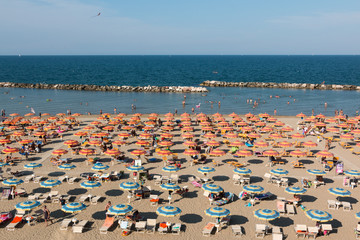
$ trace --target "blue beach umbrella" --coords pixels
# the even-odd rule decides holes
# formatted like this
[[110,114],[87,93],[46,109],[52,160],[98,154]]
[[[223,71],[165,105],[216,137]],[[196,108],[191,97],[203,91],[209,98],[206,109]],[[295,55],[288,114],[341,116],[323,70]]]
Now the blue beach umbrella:
[[15,208],[18,210],[22,210],[29,211],[34,208],[39,206],[41,203],[39,201],[33,200],[29,200],[27,201],[21,202],[15,205]]
[[174,191],[179,189],[181,188],[177,185],[173,183],[164,183],[166,184],[162,184],[161,183],[160,188],[165,190]]
[[81,183],[80,186],[86,189],[91,189],[101,187],[101,183],[100,182],[92,181],[85,181]]
[[205,214],[211,217],[217,217],[219,218],[228,216],[230,213],[231,212],[227,209],[220,207],[213,207],[209,208],[205,210]]
[[201,173],[205,174],[210,173],[215,171],[215,168],[211,167],[200,167],[199,169],[198,167],[198,172]]
[[317,210],[310,209],[310,210],[305,211],[305,215],[312,220],[319,222],[325,222],[333,220],[332,215],[325,211]]
[[245,185],[243,188],[245,192],[252,193],[260,193],[264,191],[264,188],[260,186],[256,185]]
[[82,203],[74,202],[70,202],[72,203],[68,203],[62,206],[61,210],[67,213],[74,213],[79,212],[85,209],[86,207],[86,205]]
[[0,165],[0,167],[6,166],[10,164],[1,162]]
[[166,166],[162,168],[162,171],[167,172],[176,172],[180,170],[181,169],[175,166],[171,166],[173,165],[169,166]]
[[24,164],[24,168],[29,169],[33,169],[42,167],[42,164],[38,163],[29,163],[25,165]]
[[270,172],[271,173],[274,175],[280,176],[281,175],[287,175],[289,172],[286,170],[278,168],[279,169],[271,169]]
[[143,166],[136,166],[132,165],[132,166],[127,167],[127,170],[133,172],[137,172],[141,171],[145,169]]
[[16,179],[15,178],[11,179],[7,179],[2,182],[4,185],[9,186],[16,186],[24,182],[24,181],[20,179]]
[[344,174],[348,176],[360,176],[360,171],[356,170],[347,170],[349,171],[344,171]]
[[301,195],[307,192],[307,189],[299,187],[287,187],[285,190],[286,193],[297,195]]
[[108,165],[104,165],[101,163],[96,163],[96,165],[95,163],[91,169],[97,171],[101,171],[106,170],[110,167]]
[[351,192],[348,190],[341,188],[329,188],[328,191],[332,194],[336,196],[346,197],[347,196],[351,196]]
[[177,207],[171,206],[161,206],[163,207],[159,207],[156,211],[157,214],[160,215],[168,217],[173,217],[180,214],[181,213],[181,209]]
[[355,217],[358,219],[360,219],[360,212],[359,212],[355,214]]
[[326,175],[326,172],[321,170],[315,169],[310,169],[306,171],[309,172],[307,173],[318,176]]
[[63,165],[59,165],[58,168],[61,169],[66,170],[70,170],[76,168],[76,166],[72,164],[61,164]]
[[131,190],[136,190],[141,186],[137,183],[133,182],[123,182],[120,184],[120,188],[124,190],[133,191]]
[[213,193],[218,193],[223,191],[223,188],[217,185],[213,184],[203,184],[202,188],[206,191]]
[[259,219],[268,221],[273,220],[280,217],[280,213],[277,211],[269,209],[259,209],[254,212],[254,216]]
[[42,181],[40,184],[40,186],[47,188],[51,188],[57,186],[61,184],[61,181],[57,180],[54,180],[50,179],[48,180]]
[[232,171],[234,171],[234,173],[241,175],[248,175],[252,173],[253,172],[249,169],[245,168],[236,168]]
[[132,211],[133,207],[131,205],[121,204],[117,204],[119,205],[112,206],[108,209],[107,214],[118,215],[123,215],[131,211]]

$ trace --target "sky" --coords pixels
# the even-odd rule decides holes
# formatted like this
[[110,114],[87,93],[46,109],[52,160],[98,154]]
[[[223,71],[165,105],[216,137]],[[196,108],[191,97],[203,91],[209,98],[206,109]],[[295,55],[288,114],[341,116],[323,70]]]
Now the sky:
[[310,54],[321,55],[330,55],[334,54],[355,55],[360,54],[360,0],[304,0],[300,1],[282,0],[90,0],[0,0],[0,27],[1,31],[0,44],[0,55],[165,55],[306,55]]

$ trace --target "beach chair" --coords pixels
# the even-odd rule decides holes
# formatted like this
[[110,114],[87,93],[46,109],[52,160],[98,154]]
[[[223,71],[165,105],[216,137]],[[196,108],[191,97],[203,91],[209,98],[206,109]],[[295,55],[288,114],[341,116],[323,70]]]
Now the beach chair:
[[159,202],[159,196],[157,195],[152,195],[148,196],[150,197],[150,205],[153,206],[157,206]]
[[60,230],[67,230],[70,225],[71,225],[72,221],[72,219],[63,219],[63,221],[61,223]]
[[72,177],[68,179],[68,183],[70,184],[74,184],[78,179],[77,177]]
[[264,176],[266,180],[267,178],[267,183],[272,183],[272,175],[269,173],[265,173]]
[[254,199],[259,200],[259,201],[271,198],[271,197],[275,195],[270,192],[265,192],[267,193],[259,194],[254,195]]
[[170,177],[170,182],[176,184],[180,182],[180,180],[177,174],[171,174]]
[[291,204],[286,204],[286,210],[288,215],[295,215],[296,213],[295,206]]
[[153,180],[154,178],[155,183],[153,183],[157,186],[160,186],[162,181],[162,176],[158,175],[154,175]]
[[285,208],[286,204],[286,202],[281,201],[277,201],[277,209],[280,214],[285,214],[286,212]]
[[68,176],[61,176],[57,179],[61,182],[63,182],[65,179],[67,181],[68,180]]
[[83,202],[82,203],[89,200],[91,197],[91,195],[83,195],[79,198],[79,202]]
[[115,220],[115,216],[111,216],[111,217],[107,215],[106,214],[106,218],[104,224],[101,226],[100,230],[100,234],[107,234],[109,228],[113,226],[111,225],[113,225]]
[[308,227],[307,230],[307,236],[308,238],[313,237],[313,239],[317,239],[316,238],[318,235],[319,231],[317,227]]
[[355,229],[356,239],[360,239],[360,224],[358,223],[356,229],[355,227],[354,231]]
[[231,226],[232,230],[232,231],[235,237],[242,236],[244,233],[242,227],[239,225],[233,225]]
[[239,175],[235,174],[233,174],[233,184],[236,185],[240,185],[240,181],[241,177]]
[[283,240],[284,236],[283,235],[282,229],[279,227],[273,227],[272,234],[273,240]]
[[135,223],[135,228],[138,233],[145,233],[146,227],[146,223],[148,222],[144,221],[140,221]]
[[30,200],[38,200],[42,195],[42,193],[34,193],[36,194],[29,195],[28,198]]
[[351,211],[352,207],[350,202],[341,202],[342,206],[343,206],[343,210],[346,211]]
[[159,226],[158,230],[159,234],[167,234],[168,230],[168,225],[167,227],[166,223],[160,223]]
[[337,209],[336,202],[333,200],[327,200],[328,205],[328,209]]
[[171,230],[172,234],[175,235],[180,235],[181,229],[181,223],[174,223],[176,224],[172,225]]
[[78,223],[74,225],[73,224],[72,230],[73,228],[73,233],[82,233],[85,227],[88,223],[90,221],[86,220],[83,220]]
[[6,227],[7,230],[10,231],[14,231],[16,226],[23,220],[24,215],[16,214],[13,219]]
[[101,196],[95,196],[91,198],[90,202],[92,205],[96,205],[101,198]]
[[4,188],[2,192],[1,199],[2,200],[8,200],[10,196],[11,192],[11,189],[9,188]]
[[131,223],[126,220],[120,220],[119,226],[122,230],[129,231],[130,231],[133,224],[131,221]]
[[296,225],[294,228],[296,235],[297,238],[302,237],[305,239],[305,238],[307,235],[307,226],[305,225]]
[[203,228],[202,232],[203,236],[207,237],[211,236],[211,234],[215,227],[215,223],[209,222],[208,222],[206,226]]
[[146,233],[150,234],[154,234],[156,230],[156,219],[147,219],[146,226]]
[[38,176],[33,179],[34,183],[39,183],[43,178],[43,176]]
[[264,238],[266,234],[266,226],[264,229],[263,224],[256,224],[255,231],[255,237],[258,238]]
[[34,175],[29,175],[31,176],[26,176],[24,180],[24,183],[28,183],[34,179]]

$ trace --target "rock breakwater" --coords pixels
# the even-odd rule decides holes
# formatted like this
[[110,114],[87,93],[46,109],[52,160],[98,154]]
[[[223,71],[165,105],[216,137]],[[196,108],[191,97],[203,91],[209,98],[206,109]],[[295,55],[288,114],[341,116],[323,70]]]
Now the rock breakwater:
[[110,86],[88,85],[66,84],[39,84],[41,83],[34,84],[24,83],[4,82],[0,82],[0,87],[17,88],[28,88],[43,89],[66,90],[91,91],[102,91],[125,92],[179,92],[184,93],[182,92],[200,93],[209,92],[205,87],[169,86]]
[[309,89],[332,90],[356,90],[360,91],[360,86],[352,85],[346,85],[324,84],[320,84],[298,83],[285,83],[263,82],[230,82],[216,81],[212,81],[208,80],[200,84],[200,86],[215,87],[231,87],[264,88],[272,88],[295,89]]

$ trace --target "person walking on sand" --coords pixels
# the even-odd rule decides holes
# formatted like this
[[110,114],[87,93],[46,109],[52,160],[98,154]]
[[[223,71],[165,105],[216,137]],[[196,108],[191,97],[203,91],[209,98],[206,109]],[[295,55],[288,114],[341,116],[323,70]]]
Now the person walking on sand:
[[106,212],[107,212],[109,208],[110,208],[112,204],[111,205],[111,201],[108,201],[107,205],[105,207]]
[[50,221],[52,225],[53,223],[53,221],[50,217],[50,212],[46,205],[45,205],[43,209],[44,215],[44,219],[47,227],[48,225],[48,221]]

